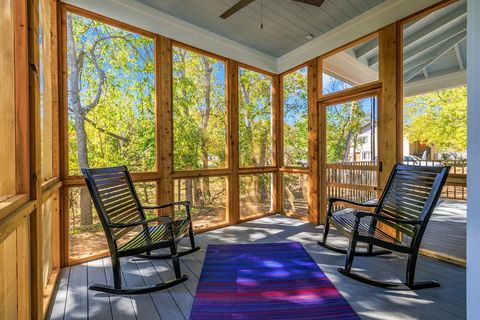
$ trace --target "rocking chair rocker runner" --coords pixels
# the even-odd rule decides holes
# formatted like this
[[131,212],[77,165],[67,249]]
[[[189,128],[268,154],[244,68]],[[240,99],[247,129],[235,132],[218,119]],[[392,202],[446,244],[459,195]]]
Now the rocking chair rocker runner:
[[[187,275],[181,275],[179,257],[199,250],[195,243],[190,213],[190,203],[185,201],[155,206],[142,206],[137,195],[126,165],[111,168],[91,169],[82,169],[89,191],[106,235],[111,256],[114,279],[114,287],[103,284],[94,284],[88,289],[117,294],[137,294],[153,292],[171,287],[188,279]],[[139,256],[150,259],[171,259],[175,273],[175,279],[166,282],[148,286],[128,288],[122,287],[121,278],[121,267],[118,259],[132,256]],[[184,206],[186,210],[186,217],[179,220],[173,220],[169,217],[158,217],[147,220],[144,209],[157,209],[171,207],[176,205]],[[179,252],[177,250],[177,243],[188,233],[190,240],[191,249]],[[169,247],[170,254],[155,254],[150,251]],[[121,245],[118,240],[124,240]]]
[[[323,236],[323,240],[318,242],[321,246],[334,251],[346,254],[345,268],[338,268],[339,272],[353,279],[375,286],[392,289],[420,289],[440,286],[438,282],[432,281],[414,282],[416,262],[421,242],[425,229],[440,196],[443,187],[447,178],[450,167],[433,167],[396,164],[389,178],[385,188],[377,204],[364,204],[337,198],[330,198]],[[390,250],[402,253],[408,254],[408,258],[405,283],[401,284],[379,281],[351,272],[354,256],[374,256],[391,253]],[[331,246],[326,243],[331,223],[340,233],[350,239],[348,251]],[[373,208],[373,213],[356,210],[352,212],[355,219],[332,213],[333,205],[337,202],[342,202],[346,205],[350,204],[356,207]],[[394,229],[401,235],[400,239],[391,236],[377,227],[378,221]],[[367,250],[363,252],[356,252],[357,242],[367,243]],[[373,244],[389,250],[373,251]]]

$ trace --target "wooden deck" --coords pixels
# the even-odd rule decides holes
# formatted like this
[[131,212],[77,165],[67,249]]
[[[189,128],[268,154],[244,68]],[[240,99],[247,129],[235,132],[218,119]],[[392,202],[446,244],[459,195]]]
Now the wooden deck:
[[[182,257],[183,272],[189,275],[189,281],[170,289],[152,294],[132,296],[115,296],[88,290],[88,284],[96,282],[112,282],[110,263],[108,258],[98,260],[62,269],[58,286],[46,319],[169,319],[188,319],[201,270],[207,244],[300,241],[320,267],[349,302],[362,319],[465,319],[466,313],[465,269],[449,264],[420,256],[417,268],[417,279],[435,279],[441,283],[441,287],[419,291],[390,291],[373,287],[354,281],[339,274],[336,269],[344,263],[344,256],[324,249],[317,245],[316,241],[320,239],[323,226],[317,226],[282,216],[276,215],[198,235],[197,239],[203,249],[191,255]],[[123,273],[125,283],[131,286],[152,283],[171,278],[173,273],[169,267],[169,261],[149,261],[136,258],[125,262]],[[367,271],[372,275],[388,280],[403,279],[406,262],[405,256],[392,255],[374,258],[357,257],[354,262],[354,269],[360,272]],[[332,243],[341,244],[346,241],[338,236],[331,236]]]
[[452,257],[466,260],[466,238],[467,214],[466,201],[461,200],[441,199],[438,204],[427,227],[422,244],[422,248]]

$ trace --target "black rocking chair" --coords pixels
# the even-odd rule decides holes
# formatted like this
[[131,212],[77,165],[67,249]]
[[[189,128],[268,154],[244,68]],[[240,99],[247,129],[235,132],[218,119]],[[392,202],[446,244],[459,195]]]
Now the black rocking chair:
[[[441,286],[435,281],[414,282],[416,262],[422,238],[428,222],[436,205],[451,167],[433,167],[396,164],[389,178],[385,188],[377,204],[364,204],[337,198],[329,198],[328,212],[323,235],[323,240],[318,242],[322,246],[334,251],[346,254],[345,268],[338,268],[339,272],[349,277],[367,284],[390,289],[410,289],[414,290]],[[408,254],[405,284],[378,281],[368,277],[351,272],[354,256],[374,256],[391,253],[393,251]],[[326,241],[331,223],[341,234],[350,239],[348,251],[328,245]],[[354,219],[332,212],[335,202],[342,202],[346,206],[351,205],[355,208],[363,207],[373,209],[373,213],[359,210],[352,211]],[[391,236],[376,226],[378,221],[396,230],[401,235],[400,239]],[[366,251],[356,252],[357,242],[367,243]],[[373,245],[387,249],[388,250],[373,251]]]
[[[179,257],[196,251],[201,248],[195,246],[195,242],[190,213],[190,203],[185,201],[155,206],[142,206],[137,195],[131,178],[126,166],[108,168],[92,169],[82,169],[89,191],[106,235],[111,257],[114,280],[114,286],[102,284],[93,284],[88,289],[117,294],[139,294],[152,292],[168,288],[183,282],[189,278],[185,275],[181,275]],[[176,278],[167,282],[141,287],[122,287],[121,278],[121,266],[118,259],[131,256],[139,256],[150,259],[172,259],[173,266]],[[147,220],[144,209],[157,209],[171,207],[177,205],[184,206],[186,210],[186,217],[178,220],[173,220],[169,217],[158,217]],[[180,252],[177,251],[177,243],[188,233],[190,240],[191,249]],[[155,254],[150,251],[169,247],[170,254]],[[118,240],[123,240],[121,244]]]

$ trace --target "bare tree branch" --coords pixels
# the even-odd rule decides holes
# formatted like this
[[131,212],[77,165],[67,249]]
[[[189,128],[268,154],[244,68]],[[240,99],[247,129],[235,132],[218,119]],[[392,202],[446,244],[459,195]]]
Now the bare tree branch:
[[[94,121],[86,117],[84,117],[84,120],[89,123],[96,129],[101,132],[114,138],[125,142],[127,143],[130,142],[130,139],[124,137],[107,130],[106,129],[101,127]],[[70,112],[74,112],[75,111],[71,108],[68,108]]]

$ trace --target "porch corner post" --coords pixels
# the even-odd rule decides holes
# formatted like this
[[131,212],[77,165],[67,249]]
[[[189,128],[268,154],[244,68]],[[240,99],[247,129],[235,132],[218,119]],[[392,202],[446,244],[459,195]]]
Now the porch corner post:
[[467,314],[467,319],[480,319],[480,306],[477,301],[480,301],[480,275],[477,268],[480,264],[480,227],[480,198],[476,195],[480,189],[480,143],[476,140],[480,134],[480,90],[480,59],[478,58],[480,55],[480,1],[476,0],[468,0],[467,5],[467,10],[468,14],[467,19],[467,58],[468,64],[467,68],[468,106],[468,115],[467,126],[468,130],[467,163],[468,170],[467,183],[470,195],[467,201]]

